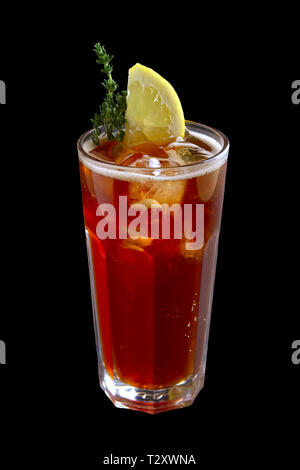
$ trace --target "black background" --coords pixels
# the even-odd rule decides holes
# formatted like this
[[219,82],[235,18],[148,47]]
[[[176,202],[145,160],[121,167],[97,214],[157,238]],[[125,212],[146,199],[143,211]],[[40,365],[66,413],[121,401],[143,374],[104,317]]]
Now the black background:
[[[296,451],[296,440],[299,435],[299,366],[291,364],[292,342],[299,337],[297,298],[298,179],[295,165],[299,157],[299,106],[293,105],[291,84],[297,77],[292,37],[283,44],[280,29],[259,31],[260,21],[228,25],[219,17],[220,24],[208,22],[188,9],[173,15],[154,10],[148,16],[140,9],[136,18],[111,7],[110,15],[102,10],[76,11],[76,20],[45,10],[38,19],[1,34],[1,77],[7,85],[7,104],[0,107],[1,128],[2,258],[4,277],[0,337],[7,344],[7,365],[0,367],[1,452],[0,462],[29,462],[33,465],[56,464],[80,464],[85,468],[98,468],[105,455],[194,454],[198,464],[221,462],[237,466],[249,463],[279,461],[292,464]],[[181,100],[186,118],[218,128],[228,136],[231,144],[228,167],[209,344],[205,387],[191,407],[155,416],[115,408],[99,388],[76,147],[77,138],[90,126],[90,119],[103,96],[100,73],[92,49],[96,41],[101,41],[115,58],[113,77],[126,89],[128,68],[138,62],[153,68],[173,84]]]

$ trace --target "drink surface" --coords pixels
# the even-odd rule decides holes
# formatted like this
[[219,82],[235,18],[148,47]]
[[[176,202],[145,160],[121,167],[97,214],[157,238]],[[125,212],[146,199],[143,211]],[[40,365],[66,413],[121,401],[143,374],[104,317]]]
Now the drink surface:
[[[210,136],[202,134],[191,129],[186,129],[186,134],[184,139],[179,138],[163,146],[159,146],[149,142],[145,142],[129,146],[116,140],[108,142],[104,138],[102,143],[96,147],[91,138],[84,142],[82,147],[85,154],[79,153],[80,161],[94,172],[120,179],[125,179],[129,181],[151,179],[159,180],[172,179],[184,179],[208,173],[220,167],[227,160],[227,154],[221,152],[221,144],[215,139]],[[220,158],[215,156],[221,153]],[[115,172],[118,166],[119,171]],[[184,172],[181,168],[185,168]]]
[[89,150],[89,154],[95,158],[119,165],[140,168],[167,168],[181,166],[207,160],[216,154],[220,149],[219,145],[211,140],[201,138],[194,133],[186,130],[185,139],[179,138],[165,145],[160,146],[148,141],[140,142],[136,144],[127,145],[116,140],[109,141],[105,141],[101,144]]
[[[179,139],[164,146],[157,146],[149,142],[128,147],[116,141],[103,142],[97,147],[88,141],[85,150],[93,157],[80,156],[80,169],[85,223],[91,249],[97,317],[100,331],[102,354],[106,369],[111,376],[131,385],[143,388],[164,388],[180,383],[197,374],[204,363],[212,296],[226,169],[226,157],[215,162],[214,157],[220,151],[221,145],[206,136],[188,132],[185,139]],[[151,204],[178,204],[183,208],[185,204],[204,204],[204,245],[199,249],[187,249],[187,239],[155,239],[148,237],[100,240],[97,235],[97,207],[104,203],[114,204],[118,216],[118,203],[120,196],[126,196],[127,208],[141,202],[148,207],[150,224]],[[182,172],[190,164],[191,172]],[[117,216],[117,234],[121,222]],[[143,174],[143,169],[150,173]]]

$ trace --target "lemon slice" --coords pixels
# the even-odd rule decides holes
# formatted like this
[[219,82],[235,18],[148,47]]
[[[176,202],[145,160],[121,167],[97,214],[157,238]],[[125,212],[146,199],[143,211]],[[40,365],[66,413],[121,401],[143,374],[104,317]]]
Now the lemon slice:
[[171,84],[152,69],[137,63],[129,70],[127,104],[126,117],[125,140],[128,144],[141,142],[147,140],[158,145],[163,145],[178,137],[184,138],[185,128],[184,116],[181,104],[177,94]]

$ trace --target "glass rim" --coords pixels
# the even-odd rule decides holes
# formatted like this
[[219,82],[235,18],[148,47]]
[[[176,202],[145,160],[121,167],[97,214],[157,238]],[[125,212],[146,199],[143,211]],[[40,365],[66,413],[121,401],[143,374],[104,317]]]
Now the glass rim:
[[161,176],[165,175],[169,176],[173,173],[177,175],[202,166],[210,166],[210,162],[215,162],[227,157],[230,145],[228,139],[225,134],[215,128],[189,120],[185,120],[186,126],[190,125],[198,127],[208,131],[217,137],[222,139],[221,149],[214,155],[204,160],[174,167],[162,168],[154,168],[134,167],[118,165],[114,163],[103,160],[100,160],[85,151],[83,145],[87,137],[93,133],[94,129],[89,129],[80,136],[77,142],[77,148],[79,156],[82,154],[84,158],[101,168],[110,168],[111,171],[120,172],[124,173],[125,172],[142,175],[151,175],[155,177],[155,171],[159,170],[159,175]]

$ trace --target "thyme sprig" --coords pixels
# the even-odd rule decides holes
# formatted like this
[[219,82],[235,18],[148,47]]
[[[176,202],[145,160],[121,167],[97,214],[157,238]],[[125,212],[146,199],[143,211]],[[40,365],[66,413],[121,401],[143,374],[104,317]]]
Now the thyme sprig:
[[122,142],[124,136],[125,114],[127,105],[126,100],[127,91],[116,92],[118,86],[116,82],[112,77],[112,72],[113,68],[111,62],[114,56],[107,54],[105,47],[99,43],[96,43],[94,47],[94,51],[96,54],[97,58],[96,62],[104,67],[100,70],[109,77],[103,81],[102,84],[106,91],[106,96],[99,108],[99,113],[95,113],[92,121],[94,129],[94,134],[93,139],[95,144],[99,145],[100,125],[105,127],[108,140],[112,140],[117,139]]

